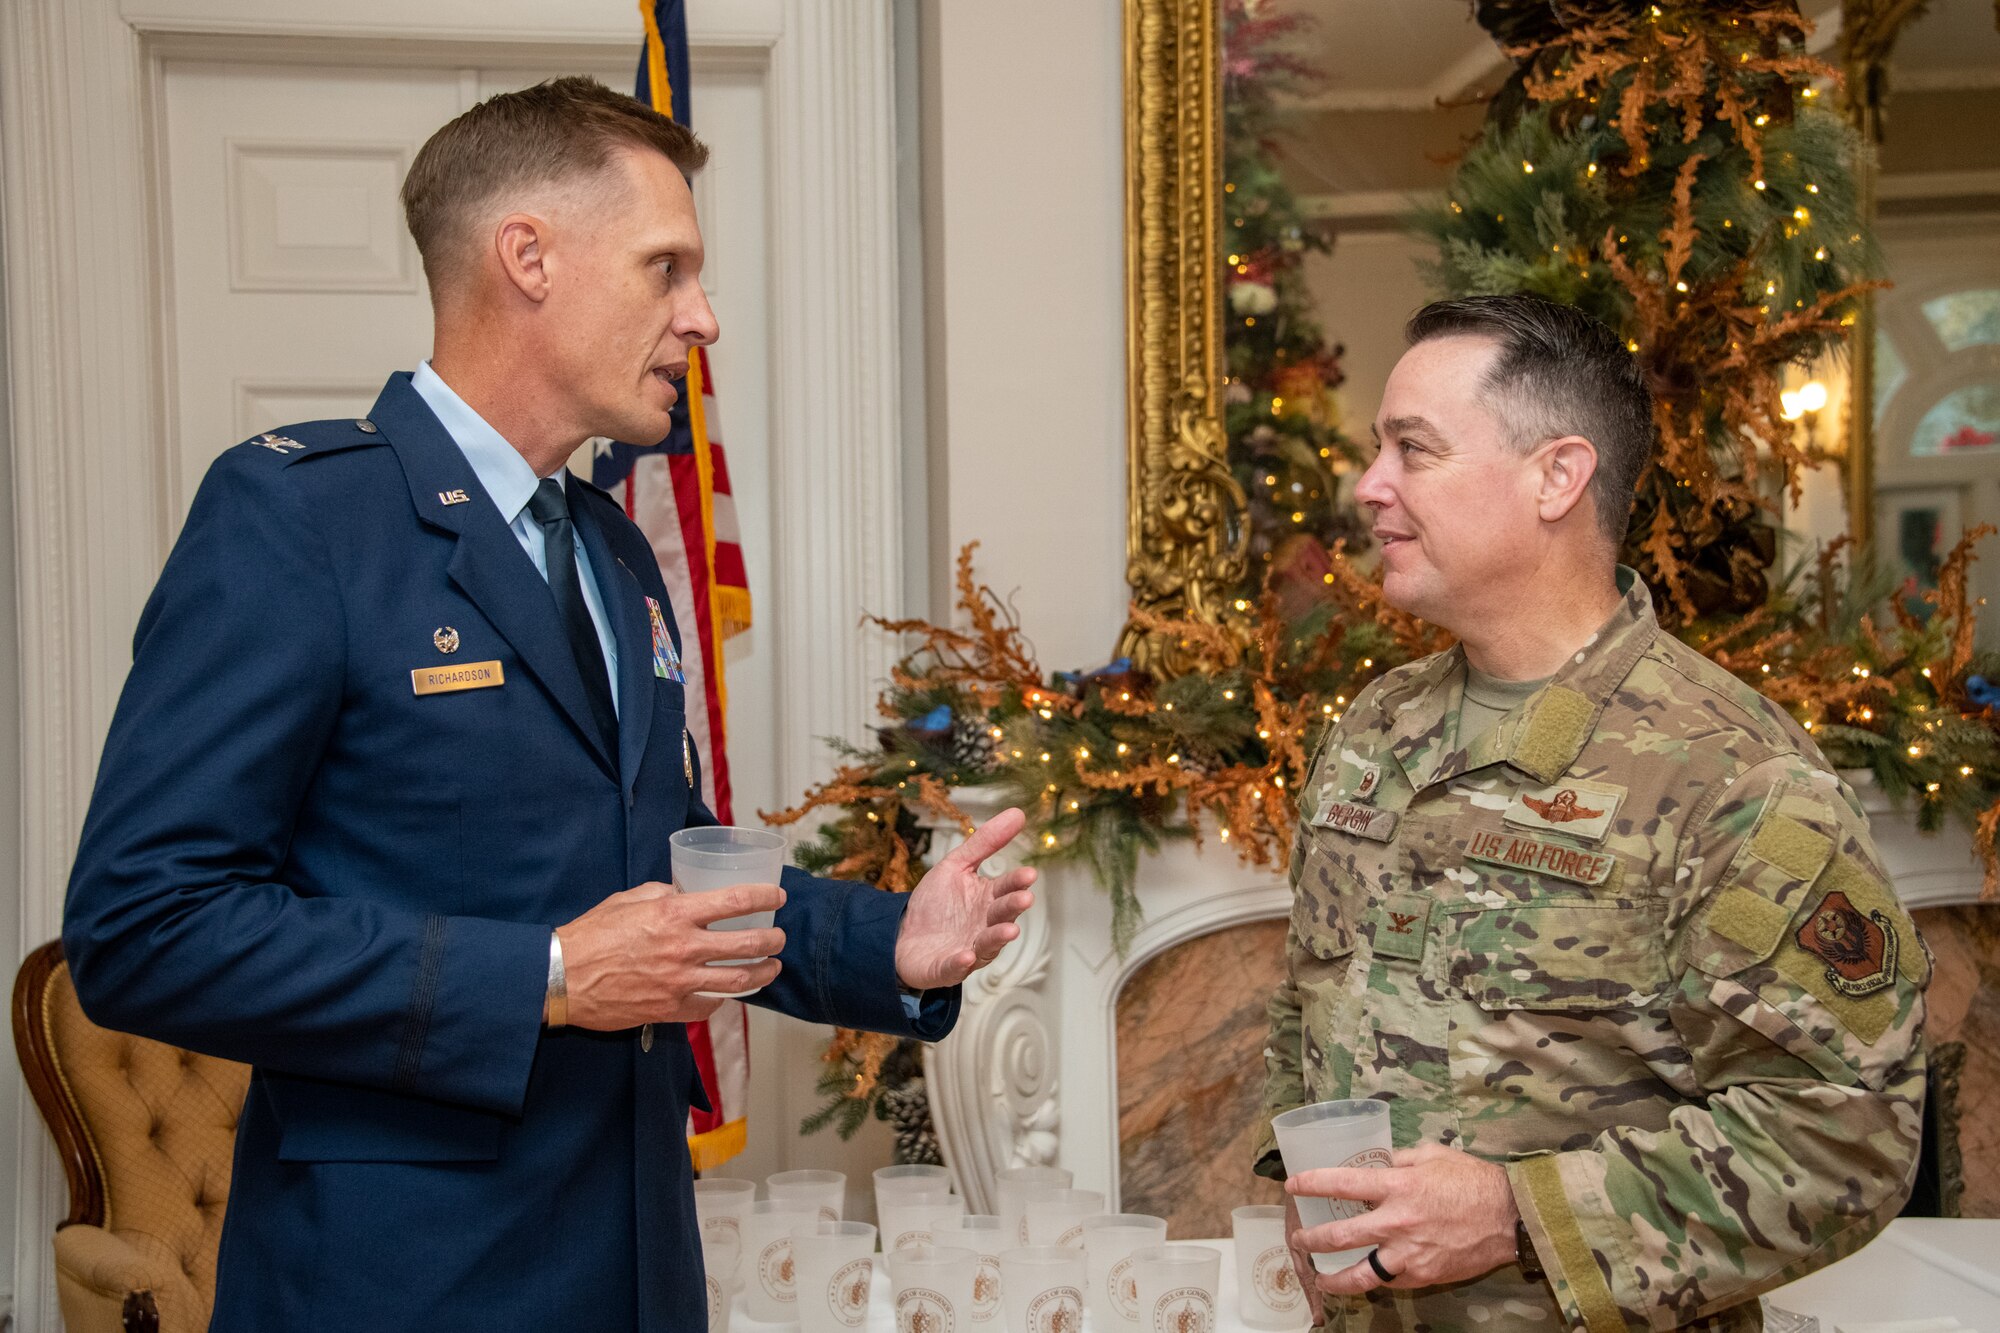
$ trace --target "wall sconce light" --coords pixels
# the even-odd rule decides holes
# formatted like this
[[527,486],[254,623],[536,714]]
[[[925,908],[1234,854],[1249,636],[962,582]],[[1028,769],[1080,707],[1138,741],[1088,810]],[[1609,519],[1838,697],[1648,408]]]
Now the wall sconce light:
[[1823,457],[1817,437],[1818,416],[1828,403],[1828,392],[1824,384],[1815,379],[1807,382],[1796,390],[1781,391],[1781,418],[1787,422],[1803,422],[1805,450],[1809,457]]

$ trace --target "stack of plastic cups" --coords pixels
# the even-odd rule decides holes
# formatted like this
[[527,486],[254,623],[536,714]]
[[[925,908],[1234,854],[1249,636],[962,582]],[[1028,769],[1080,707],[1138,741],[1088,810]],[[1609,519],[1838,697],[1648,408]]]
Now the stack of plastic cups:
[[792,1233],[797,1318],[803,1333],[847,1333],[866,1324],[870,1306],[876,1227],[862,1222],[821,1221],[797,1229]]
[[923,1244],[886,1253],[897,1333],[955,1333],[969,1322],[979,1255],[970,1249]]
[[996,1176],[998,1211],[1003,1220],[1010,1248],[1022,1247],[1028,1244],[1025,1213],[1029,1200],[1046,1197],[1057,1190],[1071,1188],[1074,1174],[1067,1169],[1052,1167],[1013,1167],[1000,1170]]
[[972,1323],[976,1328],[997,1325],[1001,1312],[1002,1286],[998,1255],[1006,1248],[1002,1218],[991,1214],[960,1214],[954,1217],[933,1219],[932,1228],[933,1243],[942,1248],[965,1248],[975,1251],[980,1258],[972,1296]]
[[1141,1214],[1103,1214],[1085,1220],[1083,1226],[1088,1276],[1086,1300],[1097,1333],[1137,1333],[1140,1328],[1136,1286],[1131,1271],[1131,1257],[1136,1250],[1164,1245],[1168,1227],[1165,1219]]
[[1165,1245],[1141,1248],[1132,1254],[1132,1267],[1138,1301],[1140,1327],[1153,1330],[1171,1330],[1175,1333],[1217,1333],[1216,1312],[1221,1253],[1202,1245]]
[[1238,1315],[1246,1326],[1262,1330],[1295,1330],[1307,1328],[1311,1322],[1306,1292],[1299,1282],[1285,1234],[1285,1208],[1280,1205],[1255,1205],[1236,1208],[1231,1214],[1236,1265]]
[[1005,1313],[1004,1333],[1054,1333],[1059,1330],[1082,1330],[1086,1258],[1080,1250],[1066,1246],[1030,1246],[1007,1250],[1000,1257],[1002,1294]]
[[796,1323],[795,1257],[791,1245],[793,1231],[818,1222],[816,1213],[803,1205],[789,1201],[766,1200],[755,1202],[743,1220],[744,1241],[742,1255],[746,1312],[754,1320],[771,1323]]

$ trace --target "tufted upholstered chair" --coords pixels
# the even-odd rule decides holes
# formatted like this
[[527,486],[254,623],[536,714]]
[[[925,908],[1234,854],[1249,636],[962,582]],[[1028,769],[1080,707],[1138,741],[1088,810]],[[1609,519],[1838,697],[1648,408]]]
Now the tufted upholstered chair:
[[218,1245],[231,1175],[236,1126],[248,1084],[249,1067],[98,1027],[82,1013],[58,941],[32,952],[16,977],[13,1012],[16,1047],[29,1087],[63,1159],[70,1191],[70,1210],[53,1237],[59,1298],[68,1333],[200,1333],[208,1327],[213,1304]]

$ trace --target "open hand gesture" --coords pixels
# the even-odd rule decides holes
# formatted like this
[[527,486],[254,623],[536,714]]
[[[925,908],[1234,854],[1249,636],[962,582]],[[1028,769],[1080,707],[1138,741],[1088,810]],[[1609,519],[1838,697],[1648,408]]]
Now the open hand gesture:
[[1005,945],[1020,935],[1017,919],[1034,904],[1034,895],[1029,890],[1038,875],[1034,869],[1020,866],[996,877],[981,876],[978,867],[1020,833],[1027,819],[1020,809],[1007,809],[975,830],[968,839],[931,869],[912,892],[895,949],[896,971],[902,986],[918,991],[957,985],[976,970],[990,963]]

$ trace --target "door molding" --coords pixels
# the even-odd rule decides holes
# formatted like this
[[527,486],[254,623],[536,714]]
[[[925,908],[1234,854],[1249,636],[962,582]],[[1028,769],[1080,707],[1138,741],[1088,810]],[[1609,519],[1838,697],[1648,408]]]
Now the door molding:
[[[547,9],[499,3],[498,27],[430,14],[426,0],[402,0],[391,23],[376,0],[338,0],[302,30],[277,0],[160,0],[148,14],[127,0],[16,0],[0,9],[0,235],[4,236],[10,422],[17,546],[22,765],[19,936],[23,952],[59,934],[66,879],[140,611],[167,552],[172,429],[163,208],[156,171],[162,61],[175,59],[545,66],[566,54],[638,53],[638,23],[630,5],[590,6],[603,26],[541,28],[529,17]],[[854,629],[864,613],[901,613],[902,514],[897,325],[896,157],[890,0],[738,0],[690,7],[696,68],[764,71],[770,136],[771,347],[775,606],[762,608],[777,645],[781,790],[801,790],[821,764],[817,736],[865,736],[874,688],[887,674],[895,646]],[[49,1236],[64,1207],[62,1177],[45,1130],[23,1100],[19,1133],[13,1314],[23,1331],[59,1327]]]

